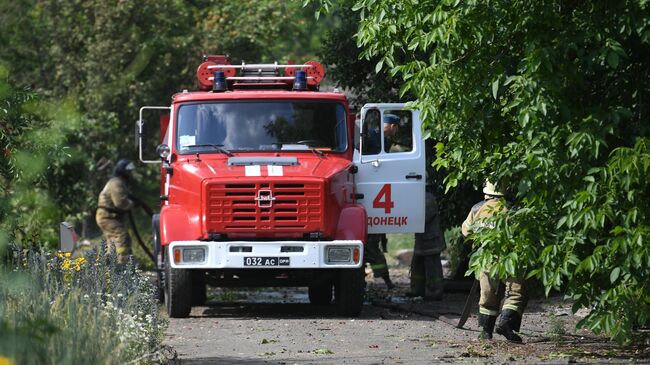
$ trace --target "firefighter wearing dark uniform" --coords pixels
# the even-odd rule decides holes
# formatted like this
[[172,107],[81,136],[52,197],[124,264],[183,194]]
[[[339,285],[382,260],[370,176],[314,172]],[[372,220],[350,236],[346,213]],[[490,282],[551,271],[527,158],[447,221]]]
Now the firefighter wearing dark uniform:
[[384,255],[384,251],[380,248],[380,244],[386,241],[386,234],[369,234],[365,248],[364,257],[366,262],[369,263],[375,278],[381,277],[384,281],[389,290],[395,287],[390,278],[387,262]]
[[99,194],[98,203],[98,208],[96,214],[96,221],[102,232],[107,244],[114,246],[117,254],[119,263],[126,263],[131,252],[131,241],[123,217],[133,207],[134,203],[129,197],[129,190],[128,186],[131,172],[134,168],[134,164],[128,160],[122,159],[117,163],[112,176]]
[[438,206],[434,194],[427,192],[425,198],[425,232],[415,234],[415,242],[413,256],[411,263],[410,274],[410,285],[411,289],[406,296],[415,297],[423,297],[425,301],[434,300],[442,300],[443,294],[443,274],[440,255],[446,248],[444,236],[440,227],[440,219]]
[[432,192],[435,184],[433,180],[435,175],[431,164],[433,148],[433,140],[429,139],[425,143],[427,189],[425,197],[425,224],[423,233],[416,233],[413,256],[410,271],[410,291],[405,294],[410,297],[423,297],[425,301],[442,300],[443,294],[443,273],[440,255],[446,248],[446,244],[440,222],[439,208],[435,196]]
[[[504,304],[499,323],[496,327],[496,332],[504,336],[508,341],[520,343],[523,339],[516,333],[520,328],[522,316],[527,303],[523,278],[509,278],[504,281],[506,287]],[[500,299],[498,294],[501,281],[490,277],[488,272],[481,272],[480,278],[479,323],[483,329],[478,338],[491,340],[499,310]],[[487,182],[483,191],[485,195],[485,200],[475,205],[462,225],[462,233],[465,237],[480,229],[492,227],[482,221],[500,212],[505,212],[507,208],[502,193],[498,192],[493,184]]]

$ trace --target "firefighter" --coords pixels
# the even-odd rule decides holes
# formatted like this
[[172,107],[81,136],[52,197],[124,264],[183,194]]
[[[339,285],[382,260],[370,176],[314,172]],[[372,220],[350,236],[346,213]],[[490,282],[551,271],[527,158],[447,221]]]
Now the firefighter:
[[[383,115],[384,145],[385,152],[394,152],[395,147],[399,145],[396,142],[396,138],[400,123],[400,119],[397,115],[388,113]],[[381,150],[381,141],[380,132],[377,128],[369,130],[363,150],[363,155],[370,155],[379,154]]]
[[440,254],[446,247],[444,236],[440,227],[440,220],[438,206],[434,194],[427,190],[425,198],[425,232],[415,234],[415,242],[410,271],[410,291],[405,294],[410,297],[422,297],[426,301],[437,301],[442,300],[444,291],[443,286],[443,274]]
[[384,254],[384,250],[380,249],[380,244],[384,244],[386,241],[386,234],[369,234],[367,242],[364,249],[364,253],[365,261],[370,264],[374,277],[377,278],[381,277],[384,281],[388,289],[393,289],[394,285],[390,278],[388,267]]
[[104,237],[108,245],[113,245],[117,254],[118,262],[122,264],[126,263],[131,252],[131,240],[124,222],[124,215],[134,206],[134,202],[129,198],[129,184],[131,177],[131,172],[135,167],[132,161],[125,159],[121,159],[117,163],[114,169],[113,174],[100,193],[98,200],[98,208],[96,214],[96,222],[101,229]]
[[[496,332],[512,342],[521,343],[522,339],[517,333],[520,328],[522,316],[527,303],[523,278],[506,278],[505,283],[506,288],[504,304],[499,323],[496,327]],[[497,279],[491,278],[487,272],[481,272],[480,279],[479,324],[482,328],[479,339],[491,339],[499,312],[500,299],[498,293],[501,282]],[[483,191],[485,195],[483,200],[472,207],[468,216],[462,225],[462,234],[466,237],[477,230],[486,228],[494,228],[482,221],[496,214],[507,210],[503,194],[497,190],[492,183],[487,181]]]
[[434,147],[434,141],[430,139],[425,143],[426,173],[427,179],[425,201],[425,232],[415,234],[415,242],[410,272],[410,291],[405,294],[410,297],[423,297],[425,301],[437,301],[442,300],[444,291],[443,286],[443,273],[440,255],[446,248],[446,244],[440,222],[439,208],[433,192],[436,184],[434,180],[435,172],[432,163]]

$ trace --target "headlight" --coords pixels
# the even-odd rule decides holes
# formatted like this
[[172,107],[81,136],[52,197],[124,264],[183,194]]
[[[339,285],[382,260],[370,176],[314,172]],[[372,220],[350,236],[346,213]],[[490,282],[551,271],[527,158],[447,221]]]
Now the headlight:
[[332,247],[327,247],[327,263],[341,263],[350,262],[352,257],[352,249],[349,247]]
[[182,248],[182,261],[185,263],[200,263],[205,261],[205,248]]

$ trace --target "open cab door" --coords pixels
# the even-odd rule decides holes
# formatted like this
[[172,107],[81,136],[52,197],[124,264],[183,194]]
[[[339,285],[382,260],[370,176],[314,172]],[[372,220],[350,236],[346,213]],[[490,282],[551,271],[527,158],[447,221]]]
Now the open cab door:
[[424,231],[425,206],[425,153],[420,120],[418,111],[404,108],[405,104],[365,104],[361,111],[359,146],[354,158],[359,170],[356,176],[357,197],[368,213],[368,234],[386,233],[420,233]]

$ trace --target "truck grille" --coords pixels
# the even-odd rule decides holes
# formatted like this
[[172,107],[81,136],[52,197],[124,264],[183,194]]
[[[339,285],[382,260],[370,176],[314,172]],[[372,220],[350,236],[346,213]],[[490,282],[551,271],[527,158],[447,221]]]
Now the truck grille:
[[243,183],[231,182],[208,183],[206,187],[206,227],[208,232],[231,233],[249,233],[255,230],[285,232],[305,232],[318,231],[322,227],[323,203],[323,190],[320,182],[266,182]]

